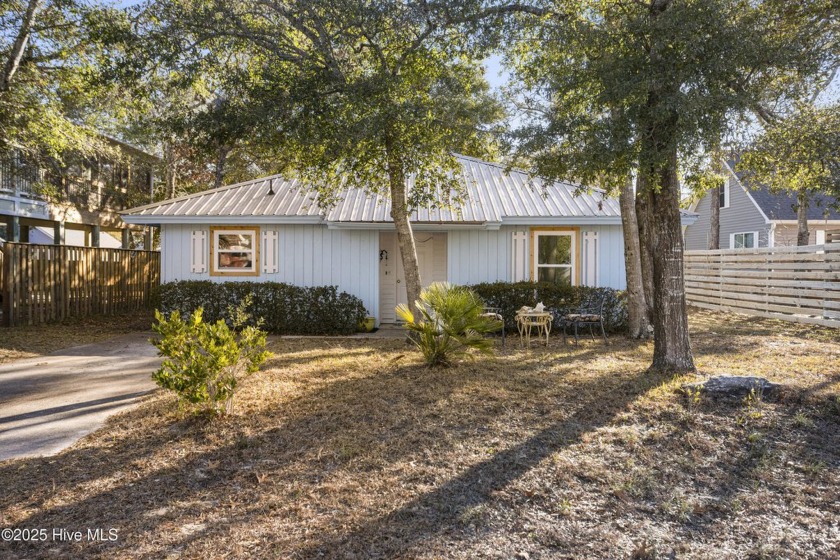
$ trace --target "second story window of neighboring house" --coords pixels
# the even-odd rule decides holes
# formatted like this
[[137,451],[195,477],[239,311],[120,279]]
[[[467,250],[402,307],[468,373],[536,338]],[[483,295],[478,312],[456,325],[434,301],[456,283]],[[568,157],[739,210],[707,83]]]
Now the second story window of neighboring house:
[[757,232],[744,232],[742,233],[738,233],[732,234],[732,248],[738,249],[743,248],[757,248]]
[[730,196],[729,183],[726,179],[720,186],[719,190],[720,204],[720,208],[729,208]]

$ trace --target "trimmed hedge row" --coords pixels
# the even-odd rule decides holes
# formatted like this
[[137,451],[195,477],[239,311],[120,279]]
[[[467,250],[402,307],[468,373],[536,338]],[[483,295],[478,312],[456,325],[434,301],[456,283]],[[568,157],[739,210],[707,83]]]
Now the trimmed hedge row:
[[183,316],[191,313],[200,306],[204,308],[204,321],[213,322],[222,319],[230,325],[230,311],[238,306],[248,294],[252,294],[252,304],[248,310],[254,323],[259,319],[263,319],[262,329],[275,334],[320,335],[351,334],[357,331],[367,312],[361,300],[357,297],[344,292],[339,293],[335,286],[313,287],[308,288],[273,282],[228,282],[216,283],[208,281],[180,281],[162,284],[159,288],[158,309],[168,316],[172,311],[179,310]]
[[533,307],[536,303],[541,302],[558,316],[578,310],[582,307],[597,306],[602,296],[606,296],[604,305],[605,329],[609,332],[618,332],[625,331],[627,327],[627,312],[623,292],[609,288],[598,288],[583,286],[563,286],[550,283],[540,283],[526,281],[513,283],[506,282],[484,283],[468,286],[481,297],[487,306],[499,308],[508,329],[516,329],[515,314],[523,306]]

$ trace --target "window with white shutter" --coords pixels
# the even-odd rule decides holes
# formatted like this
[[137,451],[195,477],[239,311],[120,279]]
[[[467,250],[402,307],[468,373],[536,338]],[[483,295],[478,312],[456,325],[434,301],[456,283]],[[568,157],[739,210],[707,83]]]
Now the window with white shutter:
[[598,232],[594,231],[584,231],[582,234],[582,268],[583,276],[582,281],[583,285],[596,287],[599,286],[599,245]]
[[515,282],[524,281],[529,279],[529,271],[527,255],[527,244],[528,238],[526,232],[522,231],[517,231],[512,233],[512,262],[511,281]]
[[263,260],[262,261],[263,266],[262,271],[266,274],[275,274],[279,272],[279,257],[278,232],[274,230],[264,230],[262,234],[262,246],[261,251]]
[[191,233],[191,245],[190,249],[191,269],[191,273],[202,274],[207,273],[207,266],[209,250],[207,243],[207,232],[204,230],[193,230]]

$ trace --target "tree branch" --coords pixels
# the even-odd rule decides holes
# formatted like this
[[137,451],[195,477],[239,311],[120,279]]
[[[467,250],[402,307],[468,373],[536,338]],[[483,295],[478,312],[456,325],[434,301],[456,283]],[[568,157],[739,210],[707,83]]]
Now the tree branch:
[[31,33],[31,29],[37,13],[43,0],[30,0],[21,22],[21,27],[9,53],[9,57],[5,65],[0,83],[0,93],[4,93],[10,90],[12,80],[20,65],[26,46],[29,41]]

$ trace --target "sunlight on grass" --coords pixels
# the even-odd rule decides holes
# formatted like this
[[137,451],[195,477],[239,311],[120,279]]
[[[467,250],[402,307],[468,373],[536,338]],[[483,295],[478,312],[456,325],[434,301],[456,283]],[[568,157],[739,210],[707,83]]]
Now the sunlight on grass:
[[675,391],[694,375],[676,377],[647,372],[653,345],[611,337],[609,346],[585,338],[578,347],[553,337],[549,346],[522,350],[512,336],[496,358],[470,361],[443,370],[426,369],[418,353],[401,339],[274,339],[269,348],[278,355],[243,383],[232,417],[209,423],[179,415],[170,396],[157,394],[141,406],[112,419],[107,427],[54,458],[19,460],[0,464],[7,495],[0,496],[0,515],[12,525],[71,526],[75,523],[119,526],[124,539],[96,550],[85,544],[57,544],[63,556],[107,557],[226,556],[330,557],[336,549],[363,557],[471,558],[497,551],[530,550],[547,558],[561,550],[593,550],[591,557],[625,557],[645,539],[681,551],[681,558],[704,558],[724,546],[744,556],[756,547],[745,529],[760,520],[786,526],[791,549],[812,557],[814,536],[828,537],[820,527],[801,524],[815,511],[828,523],[837,522],[836,493],[816,490],[840,487],[836,466],[840,461],[840,401],[837,397],[840,354],[824,333],[812,335],[792,327],[774,334],[777,326],[707,313],[694,313],[690,324],[701,373],[739,372],[763,375],[788,384],[791,394],[781,402],[694,403]]

